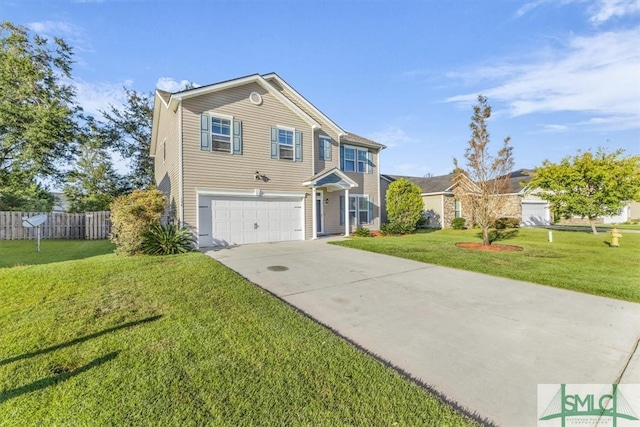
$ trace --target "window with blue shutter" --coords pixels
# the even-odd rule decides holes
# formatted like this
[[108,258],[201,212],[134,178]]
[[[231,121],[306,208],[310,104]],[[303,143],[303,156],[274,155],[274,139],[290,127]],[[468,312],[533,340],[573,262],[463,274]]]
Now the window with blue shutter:
[[324,136],[319,136],[319,159],[321,160],[330,161],[332,158],[332,153],[331,138]]
[[340,225],[344,225],[345,224],[344,219],[345,221],[345,196],[341,195],[340,197],[339,195],[340,207]]
[[200,148],[204,151],[216,151],[237,154],[242,154],[242,123],[239,121],[234,121],[232,116],[212,114],[202,114],[200,120],[200,137],[201,143]]
[[301,162],[303,159],[303,144],[303,133],[292,128],[276,126],[277,127],[271,127],[271,158],[276,159],[291,160],[297,162]]
[[369,197],[369,216],[368,220],[369,224],[373,223],[374,215],[374,202],[373,197]]
[[369,173],[373,173],[373,153],[367,149],[349,146],[340,146],[340,169],[346,172]]

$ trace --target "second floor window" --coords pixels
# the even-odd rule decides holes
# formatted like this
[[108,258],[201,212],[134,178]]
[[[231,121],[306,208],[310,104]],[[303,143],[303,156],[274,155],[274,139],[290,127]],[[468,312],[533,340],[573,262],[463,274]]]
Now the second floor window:
[[280,159],[293,160],[293,153],[294,145],[293,147],[294,137],[294,132],[291,130],[282,129],[278,128],[278,141],[279,145]]
[[341,161],[340,163],[342,171],[348,172],[369,173],[373,173],[373,169],[372,152],[367,149],[347,146],[340,146]]
[[319,136],[319,159],[327,161],[332,159],[332,155],[331,148],[332,150],[331,142],[331,138],[324,136]]
[[231,120],[221,118],[217,117],[211,117],[211,133],[212,145],[211,149],[215,151],[222,151],[229,152],[231,147]]
[[242,122],[238,120],[234,120],[233,117],[208,113],[205,113],[200,115],[200,149],[203,151],[216,151],[242,155]]
[[302,162],[302,141],[303,137],[302,132],[295,129],[284,126],[276,126],[271,128],[271,159],[279,159],[297,162]]

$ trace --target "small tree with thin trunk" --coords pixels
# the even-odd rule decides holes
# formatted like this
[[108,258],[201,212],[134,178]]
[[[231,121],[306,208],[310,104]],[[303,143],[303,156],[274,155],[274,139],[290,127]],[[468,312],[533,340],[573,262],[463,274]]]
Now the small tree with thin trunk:
[[473,216],[473,220],[482,230],[483,245],[490,245],[489,229],[503,213],[507,199],[504,195],[508,187],[508,182],[514,163],[509,137],[505,138],[502,146],[494,156],[489,152],[490,135],[487,129],[486,122],[491,116],[491,108],[487,102],[487,98],[480,94],[477,105],[472,108],[474,112],[470,126],[472,135],[464,155],[466,162],[465,167],[461,167],[454,157],[455,173],[453,194]]

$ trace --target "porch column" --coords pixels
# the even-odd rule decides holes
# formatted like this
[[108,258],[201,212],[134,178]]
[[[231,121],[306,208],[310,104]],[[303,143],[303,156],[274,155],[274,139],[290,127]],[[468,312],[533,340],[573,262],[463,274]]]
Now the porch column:
[[317,239],[317,206],[317,202],[316,200],[317,196],[316,187],[314,186],[313,185],[311,194],[312,198],[312,239]]
[[345,207],[344,211],[345,219],[344,221],[345,225],[345,237],[350,235],[350,226],[349,221],[350,217],[349,212],[349,189],[345,189]]

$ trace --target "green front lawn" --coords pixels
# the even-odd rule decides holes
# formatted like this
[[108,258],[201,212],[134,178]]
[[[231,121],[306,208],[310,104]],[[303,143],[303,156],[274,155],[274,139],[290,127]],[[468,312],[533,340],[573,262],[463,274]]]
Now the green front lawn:
[[374,238],[354,238],[334,243],[339,245],[411,259],[423,262],[521,280],[640,303],[640,234],[624,233],[618,249],[609,247],[610,233],[600,233],[596,235],[580,231],[553,231],[553,243],[548,243],[548,230],[523,228],[505,231],[514,235],[495,243],[521,246],[525,249],[520,252],[489,252],[455,247],[456,242],[482,242],[477,230],[454,230],[450,229],[419,233],[407,236]]
[[21,258],[24,242],[1,242],[3,265],[32,264],[48,260],[46,264],[0,268],[0,425],[160,425],[164,426],[245,425],[470,425],[469,421],[418,386],[215,261],[199,253],[165,257],[122,258],[111,254],[89,256],[112,251],[104,242],[49,241],[44,244],[41,257]]
[[75,240],[41,239],[41,245],[40,252],[37,252],[37,240],[0,240],[0,268],[7,267],[49,263],[86,258],[111,252],[114,250],[114,245],[107,240],[96,240],[92,241],[84,240]]

